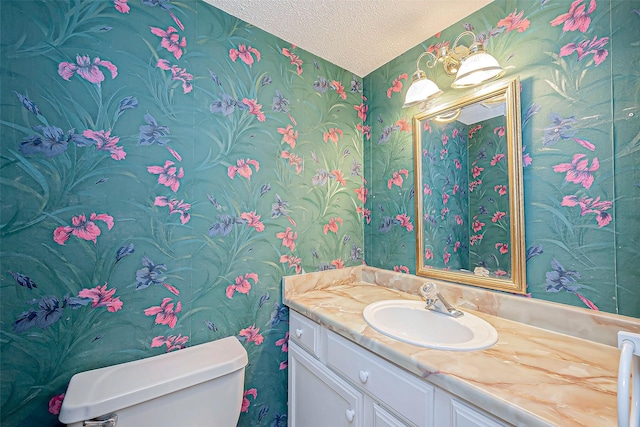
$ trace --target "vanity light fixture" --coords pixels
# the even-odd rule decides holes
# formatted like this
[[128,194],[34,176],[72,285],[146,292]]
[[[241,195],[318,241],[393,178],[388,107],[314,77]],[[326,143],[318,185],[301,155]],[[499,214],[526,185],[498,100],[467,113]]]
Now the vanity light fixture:
[[[412,83],[406,94],[402,108],[410,107],[430,100],[443,93],[435,83],[427,78],[426,73],[420,69],[419,63],[422,58],[428,56],[426,68],[435,68],[439,62],[448,76],[455,76],[451,88],[464,88],[478,85],[499,77],[505,72],[496,59],[485,50],[483,44],[477,41],[474,33],[470,31],[464,31],[455,40],[451,48],[444,44],[434,53],[428,51],[421,54],[418,58],[416,64],[417,69],[412,78]],[[472,36],[473,42],[470,46],[458,45],[459,40],[465,36]]]

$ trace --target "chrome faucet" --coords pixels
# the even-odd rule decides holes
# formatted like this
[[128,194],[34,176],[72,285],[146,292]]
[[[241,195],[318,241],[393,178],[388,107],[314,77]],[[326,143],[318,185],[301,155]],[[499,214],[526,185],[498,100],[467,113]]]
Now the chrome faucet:
[[439,291],[438,291],[435,283],[426,283],[421,286],[419,290],[421,294],[425,299],[426,304],[425,308],[431,310],[438,312],[457,318],[463,316],[463,312],[457,309],[447,302]]

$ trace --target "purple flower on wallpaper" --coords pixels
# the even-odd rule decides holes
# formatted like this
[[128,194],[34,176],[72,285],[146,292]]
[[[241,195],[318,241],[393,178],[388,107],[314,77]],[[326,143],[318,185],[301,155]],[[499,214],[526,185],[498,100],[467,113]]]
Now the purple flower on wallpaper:
[[131,109],[138,107],[138,101],[136,97],[131,96],[127,96],[121,100],[119,104],[118,113],[119,116],[124,110]]
[[318,92],[323,93],[327,92],[329,88],[329,83],[325,77],[319,76],[318,75],[318,80],[314,81],[313,85],[313,89]]
[[571,162],[572,163],[564,163],[556,165],[552,168],[556,172],[566,172],[565,181],[580,184],[585,188],[589,189],[593,183],[594,178],[591,172],[593,172],[599,169],[599,162],[597,158],[594,158],[590,167],[588,165],[589,160],[585,158],[586,154],[575,154]]
[[357,76],[353,75],[352,77],[351,84],[351,92],[356,93],[361,93],[363,89],[362,83],[358,80]]
[[574,270],[566,270],[560,262],[554,258],[551,262],[551,266],[553,270],[546,273],[546,292],[556,293],[562,290],[572,293],[574,293],[582,287],[581,285],[577,283],[577,279],[580,279],[580,273]]
[[31,305],[37,305],[38,309],[31,309],[27,312],[23,312],[13,324],[13,328],[16,333],[24,332],[34,326],[44,329],[58,321],[62,317],[62,313],[67,303],[65,298],[62,303],[56,296],[45,296],[38,299],[33,299],[27,303]]
[[565,140],[573,138],[577,131],[572,129],[572,125],[576,123],[577,121],[574,116],[565,118],[554,112],[549,113],[549,120],[553,122],[552,126],[544,128],[543,145],[544,147],[554,145],[561,140]]
[[33,129],[42,133],[41,134],[33,135],[22,141],[19,147],[19,151],[25,155],[29,155],[41,153],[50,158],[60,154],[66,151],[70,142],[74,143],[80,147],[86,146],[92,143],[81,135],[75,133],[75,129],[71,129],[65,134],[61,129],[54,126],[35,126]]
[[272,79],[271,76],[267,75],[266,75],[262,78],[261,82],[261,86],[263,87],[272,83]]
[[172,74],[172,80],[178,81],[182,82],[183,93],[186,94],[191,92],[193,88],[191,83],[190,83],[193,78],[192,74],[188,73],[186,69],[170,64],[167,60],[159,59],[157,63],[157,67],[166,70],[170,70]]
[[153,34],[162,38],[161,45],[163,47],[173,54],[176,59],[179,60],[183,53],[182,48],[186,47],[186,39],[183,35],[182,40],[177,32],[178,30],[171,26],[169,26],[166,31],[156,27],[150,27],[150,29]]
[[233,226],[236,222],[235,218],[228,215],[218,215],[219,221],[211,225],[209,229],[209,236],[213,237],[218,234],[224,236],[228,235],[232,231]]
[[608,50],[604,49],[604,47],[608,42],[610,38],[605,37],[598,39],[596,35],[592,40],[584,40],[578,43],[570,43],[562,47],[560,51],[559,57],[569,56],[575,52],[577,52],[577,60],[580,61],[586,56],[592,54],[596,66],[600,65],[608,56]]
[[271,329],[282,322],[286,322],[288,319],[288,314],[289,312],[287,307],[276,302],[274,305],[274,309],[271,313],[269,323]]
[[391,134],[395,131],[399,129],[399,127],[397,126],[385,126],[382,131],[381,135],[380,135],[378,140],[378,144],[381,144],[386,142],[390,140]]
[[159,126],[155,118],[148,113],[146,113],[144,117],[147,124],[139,127],[139,145],[148,146],[156,143],[159,145],[163,145],[169,143],[169,138],[163,138],[171,133],[167,126]]
[[391,229],[394,224],[394,222],[391,217],[385,216],[384,216],[381,223],[378,228],[379,233],[388,233]]
[[362,258],[362,256],[363,250],[354,243],[352,246],[350,254],[350,261],[352,262],[363,259]]
[[238,101],[234,99],[230,95],[223,93],[221,93],[218,100],[214,101],[210,106],[210,111],[213,113],[222,113],[224,117],[231,115],[235,110],[236,106],[240,107]]
[[142,259],[143,268],[136,271],[136,284],[135,286],[136,290],[144,289],[153,284],[154,285],[162,284],[166,279],[165,273],[167,269],[166,265],[164,263],[156,265],[149,257],[145,256]]
[[276,413],[270,425],[270,427],[286,427],[287,425],[287,414],[280,414]]
[[535,256],[540,255],[544,252],[543,249],[542,245],[537,244],[530,246],[527,250],[526,257],[526,261],[528,261]]
[[578,30],[583,33],[587,31],[591,21],[590,15],[596,10],[596,0],[590,0],[588,9],[586,9],[586,3],[582,4],[584,0],[574,0],[571,4],[568,12],[558,16],[549,23],[553,26],[563,24],[563,32]]
[[61,62],[58,67],[58,72],[61,77],[67,81],[76,74],[88,81],[99,86],[105,77],[99,66],[107,69],[111,74],[112,79],[116,78],[118,74],[117,68],[112,62],[101,60],[98,56],[92,60],[88,55],[82,55],[78,54],[76,57],[76,63],[66,62]]
[[29,289],[37,288],[36,284],[32,279],[27,276],[20,273],[9,271],[7,272],[13,277],[17,284],[23,287],[25,287]]
[[326,184],[329,176],[329,174],[326,170],[322,169],[319,169],[316,174],[312,177],[312,185],[316,186],[318,185],[322,185]]
[[133,243],[129,243],[129,244],[124,245],[117,250],[116,255],[116,260],[114,264],[116,264],[125,257],[135,252],[134,244]]
[[289,100],[282,95],[279,90],[276,89],[276,96],[273,98],[272,109],[273,112],[288,112],[289,110]]
[[25,96],[15,91],[12,92],[18,97],[24,108],[36,115],[42,115],[41,111],[39,109],[35,103]]

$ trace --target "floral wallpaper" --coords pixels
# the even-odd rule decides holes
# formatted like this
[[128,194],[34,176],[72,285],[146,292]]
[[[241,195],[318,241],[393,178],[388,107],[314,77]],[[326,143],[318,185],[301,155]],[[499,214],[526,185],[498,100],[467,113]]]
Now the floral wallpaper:
[[[640,161],[638,111],[640,95],[639,52],[640,0],[498,0],[437,34],[365,77],[364,93],[368,100],[369,115],[365,125],[369,131],[364,141],[368,197],[364,208],[370,220],[365,226],[365,259],[369,265],[410,273],[415,272],[414,221],[430,221],[434,218],[414,218],[413,191],[423,191],[425,204],[442,205],[442,187],[414,189],[412,168],[413,156],[411,131],[406,124],[421,107],[401,108],[418,56],[443,44],[450,44],[463,31],[471,29],[506,70],[504,78],[520,76],[522,118],[528,296],[581,307],[640,318],[640,271],[637,267],[637,242],[640,237],[640,217],[636,214],[640,201]],[[451,80],[441,69],[428,69],[420,64],[450,99],[468,91],[450,89]],[[489,224],[495,213],[489,207],[502,201],[497,183],[488,187],[485,207],[490,215],[469,220]],[[499,257],[508,247],[479,248],[476,252],[482,263],[488,257]],[[424,254],[444,266],[445,253]],[[448,238],[456,229],[454,220],[439,238]],[[437,151],[425,155],[444,161]],[[484,168],[486,174],[492,165],[469,165]],[[490,163],[499,153],[486,154]],[[489,127],[485,132],[489,136],[495,130]],[[435,209],[435,220],[443,213]]]
[[280,301],[281,276],[363,263],[364,170],[363,165],[363,122],[368,111],[362,93],[362,79],[198,0],[32,1],[0,1],[1,30],[0,83],[1,110],[0,189],[0,257],[2,426],[58,426],[57,417],[69,379],[77,372],[165,353],[227,336],[238,336],[249,354],[240,426],[286,426],[288,313]]

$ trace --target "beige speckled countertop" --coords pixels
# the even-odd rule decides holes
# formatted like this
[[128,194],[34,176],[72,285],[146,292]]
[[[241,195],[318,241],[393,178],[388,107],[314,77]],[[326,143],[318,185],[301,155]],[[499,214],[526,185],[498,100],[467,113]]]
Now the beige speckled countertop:
[[[499,341],[487,350],[464,352],[436,350],[403,343],[386,336],[369,327],[362,316],[363,309],[372,302],[391,299],[419,299],[415,292],[426,279],[367,267],[354,268],[284,277],[283,301],[287,306],[388,360],[514,425],[521,426],[562,426],[613,427],[617,425],[616,397],[619,350],[613,344],[618,329],[640,332],[640,323],[637,319],[598,313],[482,290],[439,282],[439,289],[453,304],[486,320],[498,331]],[[553,323],[550,317],[560,322],[587,324],[593,323],[596,336],[586,339],[579,336],[595,332],[580,332],[574,336],[530,324]],[[500,314],[517,312],[518,304],[523,304],[536,314],[520,313],[521,319],[506,318]],[[393,282],[402,281],[402,290],[394,289]],[[556,325],[559,330],[567,326]]]

